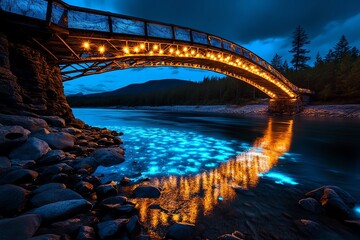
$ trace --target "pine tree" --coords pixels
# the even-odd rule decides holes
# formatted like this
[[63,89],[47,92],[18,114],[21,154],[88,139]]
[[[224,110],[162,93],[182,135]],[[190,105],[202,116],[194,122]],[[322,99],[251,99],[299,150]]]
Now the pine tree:
[[346,55],[350,54],[350,47],[348,42],[345,36],[343,35],[342,35],[339,41],[334,48],[334,55],[335,61],[339,61],[340,60]]
[[322,57],[321,57],[319,52],[317,52],[316,59],[314,65],[317,66],[321,64],[323,64],[324,61],[323,61]]
[[326,63],[330,63],[335,61],[335,55],[332,49],[330,49],[325,57],[325,61]]
[[295,71],[297,71],[305,68],[309,66],[305,63],[310,60],[310,57],[307,55],[310,51],[304,48],[304,45],[308,44],[311,42],[308,40],[308,36],[304,29],[299,25],[295,30],[293,33],[292,49],[289,52],[293,53],[293,57],[291,61],[291,63],[294,67]]
[[279,71],[280,71],[284,70],[282,68],[282,57],[276,53],[272,60],[271,61],[271,65],[276,69]]
[[355,47],[351,48],[351,52],[350,50],[351,53],[351,56],[354,58],[356,58],[360,56],[360,51],[354,46]]
[[282,65],[283,72],[286,72],[290,70],[290,68],[288,64],[287,60],[284,60],[283,64]]

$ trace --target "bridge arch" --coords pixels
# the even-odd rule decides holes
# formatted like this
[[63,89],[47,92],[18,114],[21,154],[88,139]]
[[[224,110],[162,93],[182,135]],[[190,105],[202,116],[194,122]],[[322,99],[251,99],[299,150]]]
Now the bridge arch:
[[1,12],[7,22],[21,26],[22,30],[26,32],[38,46],[48,53],[50,61],[59,65],[64,81],[68,81],[79,77],[111,71],[139,67],[170,66],[188,67],[208,70],[224,74],[241,80],[255,87],[265,93],[272,99],[288,99],[295,100],[300,98],[301,94],[311,94],[309,90],[299,88],[290,82],[267,62],[256,54],[237,44],[217,36],[184,27],[116,14],[71,6],[59,0],[2,0],[0,4]]

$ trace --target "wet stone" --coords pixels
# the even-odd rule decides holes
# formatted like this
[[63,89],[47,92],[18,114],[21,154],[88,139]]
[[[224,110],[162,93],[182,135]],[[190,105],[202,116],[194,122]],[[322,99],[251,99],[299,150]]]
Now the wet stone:
[[340,196],[333,190],[329,188],[324,188],[324,193],[321,199],[320,198],[321,205],[325,208],[326,212],[333,216],[337,218],[344,219],[348,217],[350,213],[350,208],[345,204]]
[[61,162],[66,156],[64,152],[65,151],[59,150],[52,150],[50,151],[37,161],[38,163],[43,164],[47,164],[47,165]]
[[21,126],[0,126],[0,151],[8,151],[8,150],[21,145],[22,144],[26,142],[30,133],[31,132],[26,129],[25,129]]
[[29,192],[21,187],[9,184],[5,184],[0,186],[0,215],[7,216],[11,216],[16,214],[22,211],[26,205],[27,199],[26,199]]
[[134,196],[138,198],[159,198],[161,194],[160,190],[157,188],[153,186],[147,185],[141,185],[143,186],[138,186],[133,192]]
[[10,159],[20,159],[27,160],[31,159],[36,161],[37,160],[44,155],[50,150],[49,145],[44,141],[40,139],[34,137],[30,137],[25,143],[18,147],[13,149],[10,153],[9,155]]
[[7,157],[1,156],[0,157],[0,175],[3,171],[4,172],[10,168],[11,167],[11,163],[9,159]]
[[13,167],[1,175],[0,180],[0,184],[14,184],[29,183],[34,182],[34,180],[38,177],[38,173],[35,171],[30,170],[26,169],[18,168]]
[[129,221],[126,226],[126,231],[130,239],[134,239],[141,231],[141,225],[139,221],[138,216],[134,215],[129,220]]
[[306,199],[302,199],[298,202],[301,207],[310,212],[317,213],[322,211],[322,208],[319,202],[313,198],[304,198]]
[[192,238],[195,231],[195,227],[193,224],[181,223],[176,223],[171,226],[166,234],[166,238],[177,240],[190,239]]
[[94,187],[91,183],[83,181],[79,181],[81,182],[78,182],[75,186],[76,191],[79,193],[84,195],[89,194],[93,191]]
[[81,226],[78,234],[76,240],[91,240],[95,239],[95,232],[93,228],[89,226]]
[[47,183],[49,184],[45,184],[40,186],[36,189],[31,192],[32,195],[41,193],[42,192],[52,190],[61,189],[65,189],[66,187],[66,185],[61,183]]
[[33,214],[29,214],[13,218],[6,218],[0,219],[0,233],[1,239],[5,240],[28,239],[32,237],[38,229],[41,223],[41,218],[39,215]]
[[117,219],[113,220],[102,222],[97,225],[97,232],[99,239],[111,239],[111,238],[116,236],[119,232],[125,229],[126,223],[129,221],[126,219]]
[[30,199],[30,201],[35,207],[39,207],[47,204],[56,202],[61,201],[76,199],[82,199],[82,196],[76,192],[70,189],[51,189],[53,190],[44,191],[40,193],[37,194]]
[[116,185],[113,181],[112,183],[101,185],[96,188],[96,192],[98,199],[104,199],[109,197],[116,196],[118,194],[118,190]]

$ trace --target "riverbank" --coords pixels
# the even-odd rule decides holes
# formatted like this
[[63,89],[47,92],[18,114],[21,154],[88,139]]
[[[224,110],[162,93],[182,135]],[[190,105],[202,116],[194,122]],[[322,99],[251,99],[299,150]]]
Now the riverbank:
[[[259,116],[264,116],[268,115],[268,110],[267,112],[268,104],[255,104],[253,105],[247,105],[243,106],[233,105],[203,105],[197,106],[193,105],[157,106],[149,106],[127,107],[115,107],[119,109],[140,110],[162,111],[183,112],[210,113],[229,114],[241,116],[246,116],[250,115]],[[346,105],[311,105],[305,106],[303,111],[296,115],[307,117],[328,117],[351,118],[360,119],[360,104],[350,104]]]

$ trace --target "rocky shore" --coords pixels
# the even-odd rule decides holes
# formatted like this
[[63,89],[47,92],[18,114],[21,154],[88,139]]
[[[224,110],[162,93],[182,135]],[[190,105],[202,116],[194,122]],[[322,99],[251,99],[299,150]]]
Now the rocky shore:
[[[126,108],[120,107],[120,109],[131,109],[146,110],[161,111],[184,112],[209,113],[230,114],[240,116],[268,116],[268,110],[267,112],[268,104],[254,104],[252,105],[239,106],[237,105],[211,105],[189,106],[175,105],[177,106],[145,106]],[[360,119],[360,104],[349,104],[345,105],[311,105],[305,106],[303,111],[296,115],[304,117],[330,117],[347,118]]]

